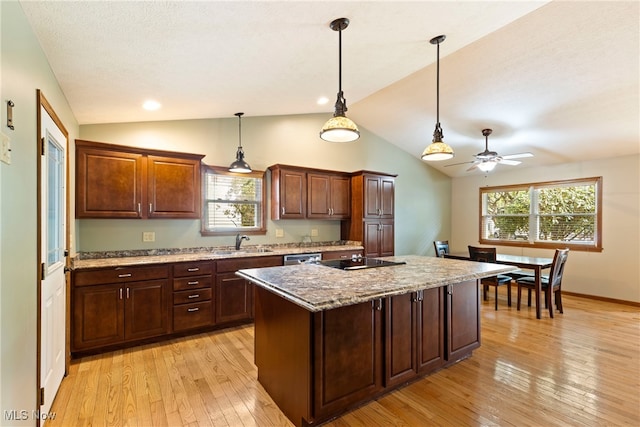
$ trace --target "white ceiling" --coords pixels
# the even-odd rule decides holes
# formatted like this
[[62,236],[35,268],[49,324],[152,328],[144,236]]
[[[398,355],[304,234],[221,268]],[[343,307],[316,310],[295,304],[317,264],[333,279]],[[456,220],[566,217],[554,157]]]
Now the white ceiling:
[[[465,176],[468,165],[443,167],[448,164],[469,161],[484,148],[483,128],[493,128],[488,148],[504,155],[528,151],[535,154],[516,167],[536,166],[640,153],[639,42],[640,2],[431,1],[253,1],[179,2],[99,1],[70,2],[22,1],[22,5],[75,115],[80,124],[233,117],[234,112],[245,111],[245,117],[326,112],[330,118],[338,87],[338,34],[328,27],[333,18],[346,17],[352,22],[343,33],[343,88],[349,109],[347,115],[360,125],[417,157],[431,140],[436,117],[436,47],[428,41],[439,33],[448,36],[440,48],[440,115],[445,141],[457,152],[454,160],[429,164],[451,176]],[[140,104],[150,97],[162,102],[163,108],[154,112],[143,111]],[[327,106],[315,104],[320,95],[329,98]],[[515,166],[499,165],[496,171]]]

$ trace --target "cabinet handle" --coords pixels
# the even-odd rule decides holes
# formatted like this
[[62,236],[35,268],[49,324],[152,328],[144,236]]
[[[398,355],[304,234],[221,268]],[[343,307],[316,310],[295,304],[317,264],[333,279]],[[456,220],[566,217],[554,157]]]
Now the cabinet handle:
[[195,312],[199,311],[199,308],[197,307],[193,308],[188,308],[188,310],[186,311],[191,312]]
[[141,203],[138,203],[137,206],[137,210],[139,217],[141,214]]
[[126,299],[129,299],[130,297],[130,289],[128,286],[126,289]]
[[378,211],[378,215],[381,216],[382,215],[382,211],[379,207],[377,210]]
[[195,267],[197,268],[188,268],[188,270],[186,271],[191,272],[195,272],[199,271],[199,268]]
[[200,282],[198,281],[191,281],[187,282],[187,285],[196,285]]
[[425,291],[421,290],[419,291],[418,292],[418,301],[423,301],[424,297],[423,292]]
[[412,302],[416,302],[419,301],[418,292],[416,292],[412,298]]
[[191,299],[195,298],[199,298],[201,296],[198,294],[192,294],[194,295],[189,295],[188,298]]
[[284,215],[285,213],[285,208],[283,205],[281,208],[281,214]]
[[152,213],[153,211],[152,203],[149,203],[149,213]]
[[119,299],[122,300],[123,298],[123,290],[121,287],[119,290]]
[[382,309],[382,299],[378,299],[377,301],[378,303],[376,307],[375,308],[377,311],[381,311]]
[[119,274],[118,276],[119,278],[123,278],[132,277],[132,274],[130,273],[126,273],[128,274]]

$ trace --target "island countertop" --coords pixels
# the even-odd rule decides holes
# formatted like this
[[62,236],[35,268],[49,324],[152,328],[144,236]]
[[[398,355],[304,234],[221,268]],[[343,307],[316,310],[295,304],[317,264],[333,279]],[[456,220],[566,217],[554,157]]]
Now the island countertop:
[[316,312],[400,294],[502,274],[518,269],[511,266],[414,255],[384,257],[385,260],[407,263],[402,265],[347,271],[333,268],[318,264],[309,264],[239,270],[236,274],[312,312]]

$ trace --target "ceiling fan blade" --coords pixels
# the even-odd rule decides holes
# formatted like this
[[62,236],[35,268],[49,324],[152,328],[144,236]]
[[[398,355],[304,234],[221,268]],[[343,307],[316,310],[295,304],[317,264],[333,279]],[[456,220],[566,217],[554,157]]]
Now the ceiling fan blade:
[[444,167],[454,166],[459,165],[475,163],[477,163],[477,161],[467,161],[469,162],[464,162],[452,164],[444,165]]
[[519,161],[506,159],[503,158],[498,160],[498,163],[506,165],[510,165],[514,166],[523,163]]
[[471,171],[477,168],[479,164],[480,163],[476,163],[474,164],[469,168],[465,171],[468,171],[466,172]]
[[529,152],[525,152],[523,153],[519,153],[510,155],[500,156],[504,159],[513,159],[520,158],[533,157],[533,154]]

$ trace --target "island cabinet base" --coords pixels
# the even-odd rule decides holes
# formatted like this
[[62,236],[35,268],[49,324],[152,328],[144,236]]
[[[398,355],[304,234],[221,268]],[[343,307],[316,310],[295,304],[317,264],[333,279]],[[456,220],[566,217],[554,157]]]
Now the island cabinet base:
[[255,310],[255,363],[258,369],[258,380],[287,417],[297,426],[318,425],[383,394],[467,357],[480,345],[479,288],[476,280],[459,283],[317,312],[311,312],[260,286],[256,287]]

